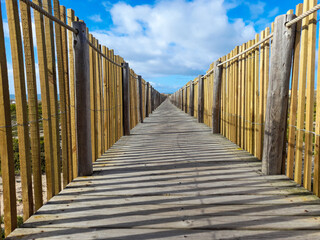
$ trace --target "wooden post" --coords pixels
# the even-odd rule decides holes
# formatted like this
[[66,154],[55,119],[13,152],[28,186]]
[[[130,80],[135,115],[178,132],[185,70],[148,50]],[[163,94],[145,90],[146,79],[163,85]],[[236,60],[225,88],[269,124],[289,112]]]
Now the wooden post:
[[91,123],[90,100],[90,91],[89,52],[89,48],[88,41],[86,35],[86,24],[83,22],[73,22],[72,27],[78,30],[78,34],[73,34],[73,42],[75,61],[75,88],[76,118],[76,127],[77,147],[78,169],[78,176],[85,176],[92,175],[93,171],[92,162],[91,130]]
[[214,73],[213,92],[213,96],[212,123],[212,130],[214,134],[216,133],[220,133],[220,114],[221,98],[221,90],[222,70],[222,66],[217,66],[220,62],[219,60],[215,62],[214,69]]
[[184,89],[184,110],[186,114],[188,111],[187,96],[187,85]]
[[152,86],[151,87],[151,114],[154,110],[154,96],[155,92]]
[[199,123],[203,123],[204,121],[204,116],[203,118],[204,110],[204,96],[203,79],[201,74],[198,78],[198,121]]
[[125,62],[121,64],[122,66],[122,83],[123,89],[122,87],[123,99],[123,132],[124,136],[126,136],[130,135],[130,89],[129,85],[130,75],[130,71],[129,64]]
[[146,87],[146,96],[145,94],[146,100],[146,108],[145,113],[147,118],[149,115],[149,106],[150,108],[149,103],[149,85],[150,87],[149,82],[147,82]]
[[189,112],[190,116],[194,116],[194,85],[193,81],[191,81],[190,86],[189,104]]
[[142,79],[140,75],[138,77],[138,81],[139,87],[138,85],[139,91],[139,110],[140,122],[143,123],[143,104],[142,89]]
[[294,41],[295,37],[295,25],[293,25],[289,28],[285,27],[285,23],[295,18],[295,15],[291,14],[287,15],[283,15],[276,17],[274,25],[274,34],[271,55],[271,61],[268,93],[267,98],[266,114],[264,138],[262,166],[262,173],[269,175],[281,174],[282,156],[284,144],[283,138],[286,133],[285,125],[287,120],[286,115],[288,103],[289,83]]

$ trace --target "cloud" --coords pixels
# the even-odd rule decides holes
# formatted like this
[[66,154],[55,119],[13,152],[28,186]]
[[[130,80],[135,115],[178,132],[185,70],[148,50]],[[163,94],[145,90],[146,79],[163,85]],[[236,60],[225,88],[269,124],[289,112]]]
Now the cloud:
[[245,3],[249,8],[252,19],[255,19],[260,18],[263,13],[264,13],[266,4],[267,3],[259,1],[255,4],[251,2],[247,2]]
[[197,75],[208,68],[209,64],[225,54],[237,45],[239,45],[253,37],[255,33],[253,26],[249,24],[245,24],[242,19],[237,19],[229,23],[223,0],[195,0],[191,1],[183,0],[160,0],[154,5],[140,5],[134,6],[121,2],[114,4],[110,10],[111,17],[114,25],[110,30],[99,30],[92,33],[101,41],[99,42],[110,48],[115,49],[116,53],[124,57],[134,69],[136,73],[148,78],[172,75]]
[[103,22],[103,21],[100,14],[96,14],[91,16],[90,15],[89,19],[95,22]]
[[279,7],[275,7],[273,10],[269,11],[268,16],[269,17],[273,17],[277,15],[278,15],[279,11]]

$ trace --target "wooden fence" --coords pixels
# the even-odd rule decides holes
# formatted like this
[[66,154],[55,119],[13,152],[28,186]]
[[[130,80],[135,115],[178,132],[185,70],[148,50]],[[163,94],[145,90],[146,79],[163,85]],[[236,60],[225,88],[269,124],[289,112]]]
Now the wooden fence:
[[[16,107],[16,123],[11,119],[8,74],[5,40],[2,17],[0,8],[0,148],[1,170],[4,204],[4,224],[6,236],[17,227],[17,207],[13,145],[13,130],[17,128],[17,136],[19,143],[20,172],[22,188],[23,220],[27,219],[44,204],[42,186],[41,157],[40,132],[44,139],[45,169],[47,200],[60,192],[71,181],[81,173],[81,162],[79,158],[79,149],[84,148],[90,150],[90,156],[86,160],[94,161],[99,157],[124,135],[124,119],[128,119],[131,129],[139,123],[164,101],[165,97],[159,93],[131,69],[128,73],[124,67],[125,59],[115,54],[113,50],[101,45],[97,39],[85,27],[82,34],[76,31],[75,26],[86,26],[75,14],[73,10],[60,5],[58,0],[38,0],[31,2],[27,0],[6,0],[6,10],[8,21],[13,71]],[[85,131],[81,124],[85,124],[90,133],[83,139],[89,146],[80,145]],[[40,92],[36,85],[37,78],[36,67],[36,61],[39,67]],[[125,76],[128,81],[128,96],[123,96],[127,94],[124,90]],[[124,104],[130,104],[129,113],[124,111]],[[35,26],[35,33],[31,32],[33,21]],[[79,44],[88,47],[77,50]],[[33,19],[31,16],[31,8],[35,9]],[[41,94],[41,101],[38,101],[37,93]],[[83,34],[84,42],[78,41]],[[40,107],[42,111],[42,116],[38,114]],[[33,42],[33,35],[36,39],[36,43]],[[85,54],[79,58],[79,53]],[[85,65],[80,66],[79,62]]]
[[[320,74],[319,59],[316,63],[316,42],[320,40],[317,36],[317,13],[314,11],[306,17],[301,15],[312,9],[316,10],[320,7],[315,0],[305,0],[303,4],[297,5],[295,11],[289,10],[286,15],[277,17],[276,21],[251,40],[235,48],[228,54],[220,58],[217,64],[212,64],[204,77],[197,78],[187,84],[170,97],[171,101],[178,107],[183,110],[186,103],[183,97],[184,89],[194,85],[194,93],[186,93],[190,95],[194,94],[194,108],[193,116],[199,119],[198,114],[203,114],[202,122],[211,127],[214,123],[213,103],[215,98],[214,93],[216,87],[219,91],[219,133],[263,161],[266,159],[266,164],[271,168],[270,156],[275,155],[271,158],[281,158],[281,172],[320,197],[320,186],[319,181],[320,169],[319,165],[320,155],[320,94],[315,94],[320,92]],[[282,35],[274,32],[275,26],[282,18],[294,18],[298,16],[305,17],[285,30],[287,35]],[[214,86],[215,66],[221,70],[221,76],[218,82],[221,86]],[[202,107],[199,101],[199,94],[203,96],[203,111],[198,110]],[[199,89],[200,79],[203,79],[203,94]],[[278,47],[282,40],[288,43],[281,48]],[[279,140],[273,136],[283,139],[283,144],[279,144]],[[277,26],[278,30],[289,21]],[[293,44],[291,49],[283,50],[290,45]],[[238,56],[236,55],[245,51],[247,52]],[[275,146],[269,147],[277,144],[279,149]],[[286,61],[284,56],[289,57]]]

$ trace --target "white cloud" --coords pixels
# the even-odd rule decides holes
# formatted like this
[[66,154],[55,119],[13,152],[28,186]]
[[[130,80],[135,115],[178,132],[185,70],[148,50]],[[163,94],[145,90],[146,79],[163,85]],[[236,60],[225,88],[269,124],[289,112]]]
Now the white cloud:
[[277,15],[278,15],[279,11],[279,7],[275,7],[275,8],[271,10],[268,14],[268,17],[273,17]]
[[255,32],[252,25],[245,24],[242,19],[237,19],[231,23],[226,14],[226,8],[223,0],[195,0],[191,1],[183,0],[159,0],[154,6],[146,5],[131,6],[121,2],[113,5],[110,11],[114,25],[110,31],[103,30],[92,32],[100,41],[100,42],[110,48],[115,49],[116,53],[124,57],[135,70],[136,73],[148,78],[170,75],[197,75],[207,69],[210,63],[227,53],[233,48],[254,37]]
[[96,14],[91,16],[90,15],[89,19],[95,22],[102,22],[103,21],[100,14]]
[[252,19],[255,19],[260,18],[263,13],[264,13],[266,4],[267,3],[259,1],[255,4],[251,2],[246,2],[246,4],[249,8],[251,15]]

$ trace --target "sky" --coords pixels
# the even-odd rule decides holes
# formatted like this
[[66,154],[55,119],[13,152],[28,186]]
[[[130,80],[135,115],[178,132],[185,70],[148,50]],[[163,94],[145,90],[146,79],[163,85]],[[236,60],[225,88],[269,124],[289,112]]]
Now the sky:
[[[231,51],[234,47],[254,38],[255,34],[260,32],[271,25],[277,15],[284,14],[290,9],[294,9],[303,0],[265,0],[261,1],[245,0],[154,0],[149,1],[143,0],[105,1],[95,0],[60,0],[60,4],[75,10],[76,16],[85,21],[91,33],[104,45],[114,50],[116,54],[122,56],[136,73],[152,84],[161,93],[173,93],[187,82],[204,73],[208,70],[210,64]],[[7,46],[9,42],[4,0],[1,0],[2,13]],[[14,91],[12,81],[11,56],[7,51],[10,87],[10,94]]]

